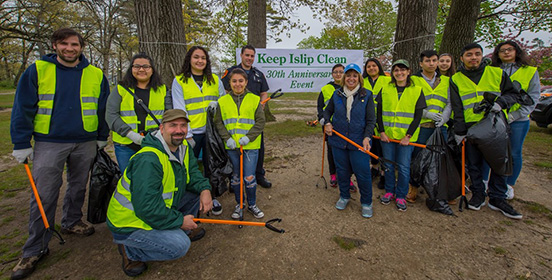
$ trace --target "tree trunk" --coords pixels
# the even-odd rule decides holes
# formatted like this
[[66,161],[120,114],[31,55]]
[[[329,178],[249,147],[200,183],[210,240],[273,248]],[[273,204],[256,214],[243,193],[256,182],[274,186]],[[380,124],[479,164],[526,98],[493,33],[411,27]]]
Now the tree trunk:
[[476,25],[480,9],[481,0],[452,0],[448,17],[446,21],[439,53],[449,53],[453,55],[458,65],[459,65],[459,58],[461,50],[464,46],[474,41]]
[[248,0],[248,31],[247,36],[248,40],[248,44],[252,45],[256,48],[266,48],[267,33],[266,32],[266,11],[267,5],[266,0]]
[[395,35],[395,42],[393,60],[401,59],[405,59],[409,61],[413,74],[419,70],[419,58],[420,52],[426,50],[434,48],[435,34],[437,19],[438,0],[418,0],[414,1],[408,0],[400,0],[398,9],[396,30]]
[[171,70],[171,66],[176,72],[180,69],[187,51],[183,17],[182,5],[180,0],[160,0],[156,1],[144,0],[135,0],[135,8],[137,21],[139,42],[139,50],[146,53],[151,56],[165,84],[170,87],[176,73]]

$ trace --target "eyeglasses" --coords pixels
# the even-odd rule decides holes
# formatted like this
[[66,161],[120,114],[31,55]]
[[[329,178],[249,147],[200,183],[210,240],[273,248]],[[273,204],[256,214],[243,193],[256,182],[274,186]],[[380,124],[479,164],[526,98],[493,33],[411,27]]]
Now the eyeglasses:
[[136,70],[140,70],[142,68],[147,71],[148,70],[152,68],[152,66],[150,65],[145,64],[145,65],[134,64],[133,66],[132,64],[132,68]]
[[344,71],[332,71],[333,74],[344,74]]
[[499,51],[500,53],[511,52],[512,52],[516,49],[512,47],[508,48],[500,49]]

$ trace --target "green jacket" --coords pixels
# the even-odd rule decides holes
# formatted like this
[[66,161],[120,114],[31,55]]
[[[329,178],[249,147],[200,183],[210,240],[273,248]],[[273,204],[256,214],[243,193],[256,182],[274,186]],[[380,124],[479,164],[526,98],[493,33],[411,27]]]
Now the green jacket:
[[[150,152],[141,153],[131,158],[127,168],[127,175],[130,181],[130,191],[132,194],[132,203],[136,216],[153,228],[159,230],[167,230],[180,228],[183,221],[183,214],[176,209],[185,192],[188,191],[199,195],[204,190],[211,190],[208,179],[204,178],[199,170],[197,160],[190,150],[189,157],[190,182],[186,185],[186,169],[182,162],[184,156],[183,145],[179,149],[179,159],[169,150],[162,137],[160,132],[157,131],[146,136],[142,143],[143,147],[150,146],[166,153],[169,157],[175,176],[175,186],[182,186],[174,195],[174,206],[170,208],[166,207],[162,195],[163,188],[161,184],[163,176],[162,170],[162,166],[155,154]],[[129,234],[138,229],[135,228],[117,228],[108,219],[106,223],[112,232],[120,234]]]

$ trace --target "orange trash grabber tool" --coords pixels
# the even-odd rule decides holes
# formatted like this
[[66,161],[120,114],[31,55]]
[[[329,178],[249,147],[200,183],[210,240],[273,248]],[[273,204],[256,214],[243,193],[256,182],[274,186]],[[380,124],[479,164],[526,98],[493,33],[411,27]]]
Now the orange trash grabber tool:
[[[409,145],[416,147],[423,148],[427,148],[427,146],[426,145],[410,142],[409,141]],[[400,143],[400,141],[399,140],[391,139],[389,137],[389,141],[391,142]],[[382,140],[381,139],[379,136],[378,136],[373,136],[373,138]]]
[[386,159],[382,157],[379,157],[376,155],[367,150],[364,149],[364,148],[353,141],[349,139],[335,130],[333,129],[332,128],[332,132],[352,145],[356,147],[363,152],[367,153],[369,155],[375,159],[379,161],[384,168],[384,171],[388,171],[388,170],[383,163],[385,163],[386,162],[394,165],[397,166],[397,163],[390,160]]
[[462,196],[460,200],[459,207],[459,211],[462,212],[463,210],[463,205],[464,203],[467,209],[468,204],[468,200],[467,200],[465,192],[466,192],[465,188],[465,140],[463,140],[461,144],[462,145],[461,152],[461,182]]
[[46,250],[45,249],[45,244],[44,240],[47,232],[49,232],[60,240],[60,244],[62,245],[66,242],[65,241],[59,233],[53,228],[51,228],[47,219],[40,197],[29,167],[28,165],[28,161],[26,160],[25,159],[24,164],[25,168],[36,200],[44,225],[46,230],[43,235],[42,247],[42,251]]
[[229,225],[248,226],[263,226],[273,231],[280,233],[284,233],[286,231],[283,229],[279,229],[275,228],[272,224],[276,222],[281,222],[281,219],[277,218],[276,219],[272,219],[266,222],[251,222],[245,221],[223,220],[211,219],[193,218],[194,222],[199,222],[209,224],[225,224]]
[[[243,181],[243,146],[240,145],[240,214],[239,221],[243,221],[243,194],[244,190]],[[239,223],[238,228],[243,228],[243,225]]]
[[274,93],[273,93],[266,99],[262,101],[261,100],[261,104],[264,104],[268,102],[269,100],[277,98],[283,95],[284,94],[281,89],[276,90]]
[[324,171],[324,161],[325,149],[326,139],[326,135],[323,131],[323,142],[322,157],[321,172],[320,177],[317,182],[316,185],[316,187],[318,187],[323,184],[322,183],[322,181],[325,188],[326,190],[327,188],[327,184],[326,180],[323,175]]

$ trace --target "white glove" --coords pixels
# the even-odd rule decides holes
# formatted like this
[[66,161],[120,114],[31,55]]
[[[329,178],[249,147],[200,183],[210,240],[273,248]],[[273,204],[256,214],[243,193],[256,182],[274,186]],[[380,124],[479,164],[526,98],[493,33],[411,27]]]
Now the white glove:
[[515,116],[511,113],[509,113],[508,116],[508,124],[510,124],[516,120]]
[[442,116],[441,113],[436,113],[428,111],[426,112],[425,113],[425,118],[431,119],[436,122],[438,122],[442,120]]
[[319,123],[323,126],[325,121],[324,118],[321,118],[319,121]]
[[24,163],[27,158],[31,159],[32,161],[34,157],[33,148],[27,148],[25,149],[13,150],[12,155],[19,163]]
[[462,142],[466,137],[466,135],[456,135],[454,136],[456,141],[457,145],[460,145]]
[[191,146],[192,149],[195,147],[196,143],[194,139],[192,138],[188,138],[190,139],[187,139],[189,146]]
[[491,107],[491,112],[492,112],[496,113],[501,111],[502,109],[502,108],[499,104],[495,102],[493,105],[492,109]]
[[129,131],[126,137],[133,141],[135,144],[140,145],[141,145],[142,141],[145,137],[133,131]]
[[106,147],[108,143],[107,141],[103,141],[97,140],[97,147],[100,149],[102,149]]
[[242,146],[246,146],[250,141],[250,139],[246,136],[244,136],[239,139],[239,144]]
[[437,127],[442,127],[449,119],[450,118],[446,118],[442,117],[438,122],[437,120],[435,124],[436,126]]
[[235,149],[237,146],[235,140],[233,138],[229,138],[226,142],[226,146],[230,149]]
[[211,101],[208,106],[210,108],[214,110],[216,110],[218,102],[216,101]]

